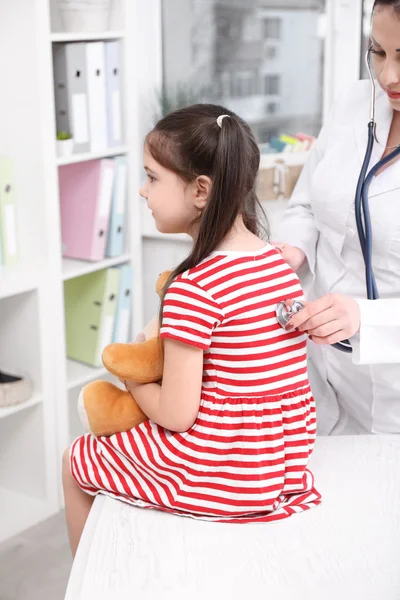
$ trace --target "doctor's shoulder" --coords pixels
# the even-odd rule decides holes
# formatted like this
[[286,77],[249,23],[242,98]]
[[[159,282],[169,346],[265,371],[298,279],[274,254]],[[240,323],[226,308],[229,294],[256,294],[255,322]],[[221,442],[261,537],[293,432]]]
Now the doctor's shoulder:
[[334,120],[340,119],[344,121],[347,121],[352,119],[364,110],[369,111],[370,106],[371,88],[370,80],[357,80],[344,88],[333,103],[332,116]]

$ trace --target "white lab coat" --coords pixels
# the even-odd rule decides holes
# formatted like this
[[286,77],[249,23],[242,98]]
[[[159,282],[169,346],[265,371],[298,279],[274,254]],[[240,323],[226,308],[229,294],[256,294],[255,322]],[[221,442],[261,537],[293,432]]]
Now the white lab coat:
[[[308,298],[313,300],[329,293],[344,294],[358,299],[361,311],[361,332],[352,338],[353,355],[345,354],[329,346],[320,347],[309,341],[310,363],[310,379],[317,405],[318,429],[319,434],[364,433],[400,433],[400,160],[390,166],[371,181],[369,201],[373,232],[373,267],[381,300],[366,300],[365,271],[355,220],[354,195],[367,143],[367,128],[370,112],[370,85],[368,81],[359,81],[343,94],[334,107],[322,130],[317,143],[302,173],[276,237],[278,241],[288,243],[303,249],[308,259],[308,267],[312,282]],[[376,111],[377,133],[381,146],[375,143],[370,167],[377,163],[384,152],[392,119],[392,111],[386,94],[379,88],[377,92]]]

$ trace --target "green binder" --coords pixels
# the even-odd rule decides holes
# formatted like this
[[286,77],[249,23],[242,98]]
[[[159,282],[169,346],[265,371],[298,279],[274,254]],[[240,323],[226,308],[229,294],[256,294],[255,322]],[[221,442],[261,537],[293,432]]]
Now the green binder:
[[18,261],[18,251],[16,207],[13,180],[13,164],[11,159],[6,157],[0,157],[0,237],[2,261],[2,265],[15,265]]
[[67,357],[97,367],[102,365],[101,356],[105,346],[112,342],[120,274],[118,269],[108,268],[69,280],[64,283],[64,294],[66,334]]

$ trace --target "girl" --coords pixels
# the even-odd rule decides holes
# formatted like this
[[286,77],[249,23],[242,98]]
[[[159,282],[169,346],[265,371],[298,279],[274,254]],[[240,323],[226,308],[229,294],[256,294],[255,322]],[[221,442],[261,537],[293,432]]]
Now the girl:
[[238,523],[275,521],[315,506],[321,501],[307,466],[314,444],[316,428],[314,400],[308,383],[305,334],[280,329],[275,312],[278,301],[303,297],[297,277],[278,252],[258,236],[255,185],[259,164],[259,150],[248,124],[224,107],[204,104],[188,107],[168,115],[147,135],[143,159],[148,180],[139,192],[147,201],[158,229],[165,233],[188,233],[194,240],[192,253],[173,273],[163,300],[160,336],[164,343],[164,371],[162,385],[126,383],[149,420],[130,431],[107,438],[88,435],[78,438],[65,458],[64,481],[67,523],[74,553],[94,496],[103,493],[140,507],[151,508],[200,519]]

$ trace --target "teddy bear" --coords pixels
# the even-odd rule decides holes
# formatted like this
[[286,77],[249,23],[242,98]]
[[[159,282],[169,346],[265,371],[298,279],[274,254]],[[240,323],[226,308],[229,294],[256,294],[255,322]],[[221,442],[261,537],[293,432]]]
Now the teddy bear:
[[[81,391],[78,402],[78,408],[80,419],[86,431],[90,432],[96,436],[110,436],[116,433],[127,431],[148,419],[129,392],[107,381],[97,380],[85,386]],[[163,365],[163,353],[161,341],[159,337],[159,320],[157,316],[145,327],[142,336],[145,340],[130,344],[113,343],[105,347],[102,356],[102,361],[107,371],[122,381],[131,380],[140,383],[148,383],[157,382],[162,379]],[[157,293],[160,298],[171,273],[167,271],[160,274],[156,284]]]

